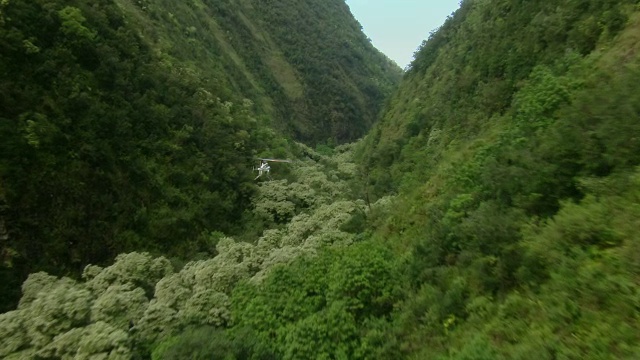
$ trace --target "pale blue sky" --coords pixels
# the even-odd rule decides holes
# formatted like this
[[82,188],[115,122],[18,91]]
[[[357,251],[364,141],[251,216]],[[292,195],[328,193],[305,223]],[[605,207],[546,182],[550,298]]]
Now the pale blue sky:
[[412,61],[415,50],[419,47],[423,40],[427,39],[431,31],[441,26],[449,15],[459,8],[460,0],[346,0],[353,14],[363,27],[365,33],[372,41],[373,45],[397,63],[400,67],[404,68]]

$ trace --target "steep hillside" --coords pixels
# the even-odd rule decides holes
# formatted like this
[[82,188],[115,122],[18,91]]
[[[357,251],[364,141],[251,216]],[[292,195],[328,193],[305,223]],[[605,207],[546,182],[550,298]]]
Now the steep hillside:
[[397,81],[401,71],[370,45],[342,1],[293,2],[285,9],[259,1],[198,1],[181,2],[158,0],[69,1],[51,0],[23,1],[13,0],[0,2],[0,94],[0,236],[2,296],[14,296],[26,273],[42,268],[57,274],[77,273],[89,262],[101,263],[124,251],[147,250],[187,257],[204,249],[211,231],[237,232],[255,189],[251,170],[256,156],[288,156],[287,138],[294,137],[311,142],[342,142],[362,135],[373,121],[384,97]]
[[376,236],[407,258],[408,293],[395,319],[394,333],[405,355],[421,359],[608,358],[633,358],[638,356],[639,258],[640,239],[635,229],[638,225],[638,166],[640,162],[640,39],[637,1],[491,1],[463,1],[461,9],[425,42],[382,118],[359,148],[364,195],[373,200],[382,195],[397,194],[392,211],[378,228]]
[[278,43],[284,57],[300,76],[304,87],[303,93],[306,100],[303,106],[294,106],[294,110],[306,118],[306,122],[296,119],[295,131],[301,140],[342,142],[355,140],[363,135],[377,118],[383,102],[395,87],[400,78],[397,65],[376,51],[361,31],[361,26],[352,17],[344,1],[266,1],[254,0],[252,8],[262,18],[262,25]]
[[[371,160],[370,171],[381,171],[376,177],[375,185],[384,192],[397,189],[416,175],[414,169],[420,172],[419,179],[425,179],[441,162],[443,153],[453,142],[466,147],[475,139],[484,137],[492,129],[502,127],[498,122],[515,111],[522,102],[515,97],[527,82],[537,75],[544,77],[543,73],[564,71],[583,57],[594,51],[599,41],[605,47],[626,24],[633,1],[563,1],[560,5],[531,1],[524,4],[506,1],[464,1],[454,17],[449,18],[442,27],[424,42],[400,88],[395,94],[380,123],[367,138],[366,157]],[[551,102],[547,111],[553,111],[558,104]]]
[[22,286],[23,294],[17,309],[0,315],[0,355],[3,359],[58,358],[157,359],[232,359],[315,358],[320,344],[325,352],[349,355],[356,351],[374,356],[380,336],[381,324],[371,323],[369,316],[388,316],[398,295],[398,277],[390,252],[382,247],[366,243],[359,244],[356,220],[385,207],[384,201],[369,207],[348,197],[349,182],[358,169],[352,162],[352,146],[338,146],[331,157],[322,155],[303,145],[297,145],[296,149],[304,159],[290,164],[293,181],[277,180],[261,183],[251,213],[269,227],[255,243],[242,242],[218,233],[211,235],[209,245],[217,256],[191,261],[178,268],[165,258],[137,252],[119,255],[113,264],[103,267],[93,265],[85,267],[81,280],[54,277],[43,272],[31,274]]
[[224,72],[234,87],[229,88],[256,102],[261,112],[269,116],[273,124],[286,134],[308,143],[341,143],[354,140],[362,136],[376,119],[384,99],[398,83],[401,75],[400,69],[372,46],[353,17],[344,1],[268,1],[248,0],[194,1],[183,4],[165,0],[145,1],[117,0],[133,24],[165,59],[183,65],[201,76],[217,78]]

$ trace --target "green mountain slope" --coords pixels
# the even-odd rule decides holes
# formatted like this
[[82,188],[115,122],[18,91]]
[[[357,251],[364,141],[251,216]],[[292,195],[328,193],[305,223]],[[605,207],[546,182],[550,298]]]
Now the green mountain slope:
[[[123,251],[146,250],[185,256],[204,251],[211,231],[236,232],[255,190],[251,169],[256,156],[285,157],[289,152],[286,138],[334,143],[350,140],[363,134],[374,120],[383,98],[399,79],[400,70],[370,45],[342,1],[328,1],[321,4],[292,2],[285,10],[273,3],[274,13],[265,2],[199,1],[103,1],[13,0],[0,2],[0,150],[0,218],[1,284],[12,289],[0,293],[12,297],[26,273],[42,268],[59,274],[79,272],[87,263],[102,263]],[[291,23],[276,22],[289,16]],[[345,58],[336,64],[334,56]]]
[[[297,161],[290,163],[285,178],[258,184],[243,217],[246,226],[234,238],[218,232],[205,235],[199,246],[204,255],[185,264],[172,263],[164,257],[138,252],[122,254],[109,266],[86,266],[80,280],[37,273],[28,276],[18,308],[0,315],[0,355],[9,359],[79,357],[177,359],[312,359],[634,359],[640,357],[640,239],[638,233],[640,214],[640,13],[637,1],[577,0],[554,1],[467,0],[442,28],[425,41],[409,71],[371,132],[358,144],[310,147],[293,143],[288,149]],[[285,153],[285,147],[261,137],[254,139]],[[41,140],[27,132],[29,142]]]
[[639,276],[637,252],[640,240],[633,230],[637,223],[640,118],[638,92],[640,69],[638,22],[640,18],[636,1],[561,1],[557,2],[496,0],[492,1],[464,1],[460,10],[424,43],[391,104],[359,150],[364,194],[372,199],[389,193],[396,194],[394,209],[377,229],[377,236],[407,260],[407,297],[395,319],[394,333],[406,355],[421,359],[606,358],[635,358],[638,354],[637,339]]
[[170,61],[189,64],[190,70],[203,76],[210,74],[220,78],[220,71],[228,72],[234,90],[253,100],[279,130],[302,141],[313,143],[330,141],[340,143],[361,137],[376,119],[384,99],[396,85],[401,76],[400,69],[371,45],[343,1],[259,1],[255,0],[231,1],[194,1],[184,4],[161,0],[153,1],[120,1],[119,3],[147,40]]

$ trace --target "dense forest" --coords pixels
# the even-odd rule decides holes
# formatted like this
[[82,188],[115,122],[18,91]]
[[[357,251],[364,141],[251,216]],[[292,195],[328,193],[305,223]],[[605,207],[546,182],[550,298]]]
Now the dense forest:
[[[19,304],[0,316],[0,357],[11,359],[458,359],[640,359],[640,61],[640,3],[636,0],[462,0],[460,8],[423,42],[396,90],[392,91],[396,72],[384,57],[371,50],[343,1],[286,1],[192,2],[184,6],[155,1],[62,5],[54,1],[0,1],[2,93],[1,145],[0,230],[5,288],[17,289],[15,270],[27,262],[32,273],[22,285]],[[265,155],[291,158],[291,163],[274,165],[272,179],[253,181],[246,161]],[[156,26],[191,19],[194,28]],[[371,104],[384,105],[373,127]],[[220,32],[227,27],[243,28],[246,32]],[[341,77],[349,66],[354,72],[348,81]],[[314,113],[303,122],[294,117]]]
[[[0,310],[13,308],[19,297],[19,286],[28,273],[43,270],[59,275],[79,275],[86,264],[105,264],[121,252],[144,251],[187,258],[208,251],[211,232],[241,233],[256,190],[251,170],[257,157],[288,157],[292,140],[303,140],[312,145],[345,143],[362,135],[372,124],[386,97],[399,80],[401,70],[369,43],[342,0],[308,4],[293,2],[277,13],[265,12],[262,1],[191,1],[184,3],[165,1],[10,0],[0,4],[0,169]],[[331,13],[331,23],[303,21],[315,13]],[[305,67],[299,60],[302,54],[314,59],[313,67]],[[273,21],[287,16],[298,20],[279,25]],[[314,48],[297,46],[312,36]]]
[[640,354],[640,251],[639,224],[640,126],[640,31],[640,13],[637,1],[580,0],[542,1],[462,1],[461,8],[424,42],[381,119],[358,148],[358,164],[362,163],[363,193],[374,199],[395,193],[393,210],[375,228],[372,238],[389,246],[404,262],[402,267],[405,283],[403,300],[397,302],[389,337],[395,341],[400,355],[422,359],[575,359],[638,358]]

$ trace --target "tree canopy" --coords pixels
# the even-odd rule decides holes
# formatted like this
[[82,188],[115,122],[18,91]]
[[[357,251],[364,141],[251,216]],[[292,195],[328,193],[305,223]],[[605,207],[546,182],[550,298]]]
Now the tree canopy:
[[[333,24],[346,10],[343,3],[251,1],[183,4],[146,1],[88,4],[45,1],[19,3],[0,1],[1,48],[24,62],[0,61],[15,89],[0,84],[0,100],[12,106],[0,125],[9,140],[0,144],[11,156],[0,162],[0,232],[4,277],[10,270],[36,263],[51,272],[33,271],[22,285],[18,306],[0,315],[0,358],[204,359],[632,359],[640,357],[640,240],[637,229],[640,225],[640,12],[636,0],[565,0],[559,1],[469,0],[422,44],[400,85],[384,107],[379,120],[360,142],[337,145],[344,138],[299,143],[281,135],[285,128],[305,139],[314,127],[265,119],[283,109],[269,101],[279,96],[290,99],[340,79],[333,76],[359,59],[337,51],[330,69],[315,50],[340,44],[362,50],[358,38],[338,24],[317,39],[309,36],[325,23]],[[316,109],[325,126],[335,118],[363,117],[361,93],[344,96],[351,85],[342,85],[284,106],[301,112]],[[272,177],[254,181],[243,161],[265,156],[288,158],[291,163],[273,165]],[[210,65],[233,75],[216,77],[185,60],[192,53],[227,48]],[[135,32],[115,24],[110,33],[96,23],[119,24],[133,17],[146,26],[165,20],[176,28],[139,27]],[[257,38],[272,56],[244,63]],[[280,69],[270,89],[263,80],[273,67]],[[107,60],[111,51],[128,57],[126,62]],[[165,46],[183,35],[179,51]],[[16,22],[18,12],[40,23]],[[347,102],[314,103],[335,96]],[[238,23],[246,32],[223,32]],[[104,6],[110,16],[95,17]],[[118,67],[118,72],[100,70],[105,66]],[[203,9],[216,16],[197,17]],[[50,82],[30,82],[42,76]]]
[[[384,97],[399,80],[400,70],[369,44],[342,1],[323,2],[321,13],[316,5],[293,2],[276,13],[265,11],[261,2],[195,1],[190,2],[109,0],[105,1],[14,0],[0,2],[0,145],[0,257],[0,309],[8,309],[19,295],[16,291],[29,272],[44,271],[77,277],[87,263],[105,264],[122,252],[147,251],[187,258],[208,251],[210,232],[241,233],[243,214],[249,211],[256,188],[250,173],[255,157],[290,155],[291,147],[285,139],[304,140],[313,146],[318,142],[336,144],[360,137],[373,122]],[[306,29],[280,29],[271,21],[299,10],[312,19],[331,10],[331,18],[323,17]],[[299,48],[286,42],[295,33],[297,43],[317,38],[317,47]],[[331,58],[336,49],[351,60],[337,68]],[[314,61],[302,66],[299,58],[303,54]],[[301,28],[310,22],[299,19],[296,26]],[[337,114],[327,126],[328,113]],[[341,111],[353,106],[352,114]],[[348,41],[355,45],[343,48]]]

